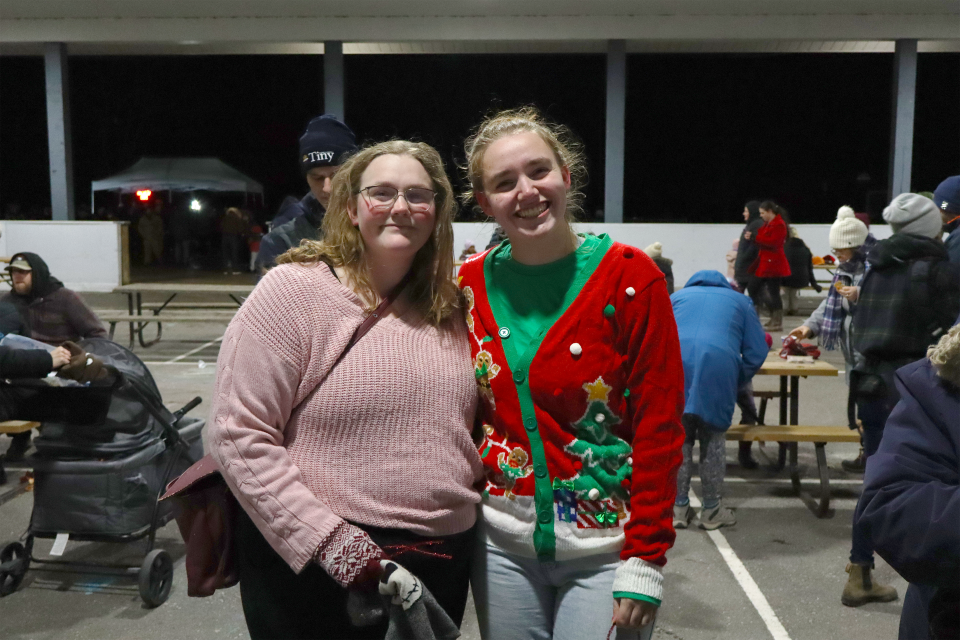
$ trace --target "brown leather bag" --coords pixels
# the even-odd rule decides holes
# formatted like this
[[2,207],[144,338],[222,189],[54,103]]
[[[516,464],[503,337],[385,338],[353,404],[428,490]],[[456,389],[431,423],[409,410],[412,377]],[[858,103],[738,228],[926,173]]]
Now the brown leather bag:
[[[186,548],[185,566],[187,574],[187,592],[190,597],[204,597],[212,595],[218,589],[226,589],[238,583],[239,578],[236,560],[237,552],[235,539],[236,517],[240,507],[212,457],[209,453],[169,484],[160,500],[172,499],[175,503],[175,518]],[[360,325],[331,369],[339,363],[350,349],[380,318],[388,307],[402,291],[410,277],[406,277]]]
[[240,507],[228,487],[212,457],[208,454],[169,484],[161,500],[174,499],[176,522],[186,546],[185,566],[187,574],[187,591],[189,597],[203,597],[213,595],[215,590],[228,588],[238,583],[239,577],[236,565],[236,549],[234,533],[237,512]]

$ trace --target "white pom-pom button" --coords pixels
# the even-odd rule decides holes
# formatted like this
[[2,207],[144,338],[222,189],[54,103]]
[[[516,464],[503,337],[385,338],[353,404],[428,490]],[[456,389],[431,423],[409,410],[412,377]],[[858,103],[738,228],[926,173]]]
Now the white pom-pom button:
[[599,499],[600,495],[600,493],[598,489],[597,488],[593,488],[588,492],[588,496],[590,500],[595,500]]
[[582,346],[578,343],[572,343],[569,348],[571,355],[578,356],[582,354]]
[[599,413],[595,415],[595,420],[597,423],[601,423],[605,421],[605,417],[603,414]]
[[628,457],[627,462],[627,464],[632,466],[633,465],[633,461],[632,457]]
[[634,296],[636,292],[634,288],[632,287],[627,287],[625,291],[625,292],[628,297],[632,297]]

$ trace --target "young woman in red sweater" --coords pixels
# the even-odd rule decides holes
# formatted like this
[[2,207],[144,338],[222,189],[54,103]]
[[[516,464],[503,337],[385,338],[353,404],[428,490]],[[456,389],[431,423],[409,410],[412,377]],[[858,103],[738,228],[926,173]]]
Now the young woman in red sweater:
[[570,222],[582,199],[583,157],[565,129],[546,123],[533,108],[504,112],[485,120],[465,143],[472,199],[506,231],[507,241],[467,261],[460,270],[460,285],[466,297],[474,367],[481,398],[479,410],[484,436],[479,448],[486,474],[482,505],[482,523],[472,585],[483,638],[604,638],[615,624],[620,638],[649,637],[662,595],[662,565],[673,542],[672,507],[682,442],[683,375],[677,331],[662,273],[642,251],[596,236],[574,234]]

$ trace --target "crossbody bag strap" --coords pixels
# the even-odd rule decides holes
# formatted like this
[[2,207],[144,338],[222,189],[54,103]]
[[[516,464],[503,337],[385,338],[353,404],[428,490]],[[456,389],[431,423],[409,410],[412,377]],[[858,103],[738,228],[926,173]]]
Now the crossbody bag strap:
[[411,278],[409,272],[398,284],[393,290],[391,290],[370,315],[365,318],[355,331],[353,335],[343,351],[331,367],[331,371],[346,355],[349,351],[379,320],[385,314],[387,309],[399,296],[405,288]]

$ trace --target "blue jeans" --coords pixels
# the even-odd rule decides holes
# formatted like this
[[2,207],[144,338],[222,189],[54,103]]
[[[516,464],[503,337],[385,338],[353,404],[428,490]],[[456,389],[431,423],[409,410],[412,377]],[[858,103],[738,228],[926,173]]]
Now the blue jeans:
[[[893,384],[891,376],[887,386],[888,391],[886,396],[880,399],[857,401],[858,416],[863,426],[862,440],[864,453],[867,460],[878,450],[882,438],[884,424],[899,400],[899,396]],[[873,547],[868,531],[858,524],[854,516],[852,532],[852,547],[850,557],[850,563],[873,566],[874,560]]]
[[[477,551],[474,556],[471,582],[481,635],[484,640],[602,640],[606,638],[612,624],[612,588],[616,570],[620,563],[618,552],[559,562],[545,562],[513,555],[486,543],[478,536]],[[652,623],[638,632],[618,629],[611,637],[620,640],[650,640],[656,623]]]

